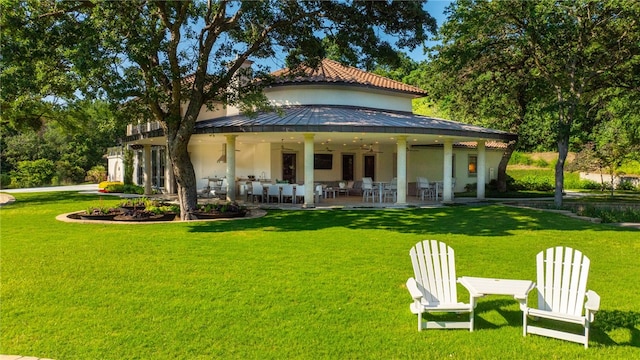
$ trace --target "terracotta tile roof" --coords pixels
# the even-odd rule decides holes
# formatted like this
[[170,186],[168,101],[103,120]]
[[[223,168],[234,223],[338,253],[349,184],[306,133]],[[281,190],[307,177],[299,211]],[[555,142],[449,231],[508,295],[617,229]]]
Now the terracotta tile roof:
[[274,72],[270,75],[276,77],[275,84],[314,83],[323,83],[346,84],[356,85],[390,90],[408,93],[421,96],[427,95],[425,91],[419,88],[375,74],[371,73],[349,66],[344,65],[336,61],[324,59],[316,70],[305,66],[296,71],[286,68]]

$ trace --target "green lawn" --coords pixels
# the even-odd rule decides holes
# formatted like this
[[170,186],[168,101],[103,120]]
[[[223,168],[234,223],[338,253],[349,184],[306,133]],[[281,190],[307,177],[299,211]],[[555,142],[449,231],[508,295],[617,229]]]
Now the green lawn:
[[[0,353],[67,359],[210,359],[214,358],[395,359],[498,359],[524,358],[541,359],[640,359],[640,231],[589,223],[550,213],[499,206],[474,207],[462,206],[436,209],[339,211],[270,211],[266,217],[250,220],[139,225],[74,224],[55,221],[56,214],[81,210],[97,202],[98,197],[68,193],[16,194],[17,203],[0,208],[1,305],[0,310]],[[439,239],[455,248],[458,275],[535,279],[535,254],[549,246],[564,245],[579,249],[592,259],[589,287],[601,295],[602,303],[587,351],[579,344],[531,335],[523,338],[521,312],[513,298],[493,296],[481,299],[477,309],[475,333],[462,330],[416,330],[416,317],[409,312],[410,297],[403,283],[412,273],[408,251],[418,240]],[[468,293],[460,287],[459,300],[468,302]],[[104,196],[105,205],[119,200]]]

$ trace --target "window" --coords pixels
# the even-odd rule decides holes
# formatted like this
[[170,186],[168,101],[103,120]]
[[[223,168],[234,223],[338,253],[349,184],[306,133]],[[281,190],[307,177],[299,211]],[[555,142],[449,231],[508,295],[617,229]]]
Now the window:
[[314,154],[314,169],[332,169],[332,163],[333,155],[331,154]]
[[477,176],[477,155],[469,155],[468,158],[468,174],[470,177],[474,177]]

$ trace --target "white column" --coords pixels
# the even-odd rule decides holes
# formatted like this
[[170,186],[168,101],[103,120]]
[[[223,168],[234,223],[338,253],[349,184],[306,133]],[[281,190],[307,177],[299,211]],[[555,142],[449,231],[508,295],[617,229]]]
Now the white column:
[[144,167],[143,177],[144,183],[144,195],[152,195],[152,187],[151,164],[151,145],[146,143],[143,147]]
[[227,160],[226,173],[227,183],[228,185],[226,191],[226,199],[229,201],[236,201],[236,157],[235,159],[236,151],[236,141],[237,135],[226,135],[227,142],[226,143],[226,156]]
[[304,179],[305,191],[304,202],[303,207],[307,208],[311,208],[315,207],[314,202],[314,194],[315,190],[314,183],[314,134],[308,133],[304,135]]
[[477,149],[478,153],[477,158],[477,199],[485,199],[485,185],[486,181],[485,177],[486,173],[485,146],[485,140],[481,140],[477,142]]
[[444,142],[444,157],[443,162],[444,162],[443,185],[443,190],[442,188],[443,196],[443,202],[445,203],[452,202],[453,197],[452,194],[452,173],[453,175],[452,166],[452,162],[453,148],[451,139],[446,139]]
[[175,181],[175,175],[174,177],[173,167],[170,155],[167,147],[165,147],[165,184],[165,189],[168,194],[176,194],[176,190],[174,185]]
[[399,136],[397,143],[397,205],[406,205],[407,185],[407,136]]

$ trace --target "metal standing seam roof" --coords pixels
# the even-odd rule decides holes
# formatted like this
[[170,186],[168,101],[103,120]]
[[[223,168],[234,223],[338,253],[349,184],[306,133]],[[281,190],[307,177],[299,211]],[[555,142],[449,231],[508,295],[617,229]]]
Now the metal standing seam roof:
[[495,130],[448,120],[417,115],[407,112],[385,110],[348,106],[315,105],[286,106],[281,108],[281,114],[275,112],[261,113],[254,117],[239,115],[211,119],[197,122],[195,128],[195,134],[220,133],[265,132],[355,132],[390,133],[441,135],[471,137],[508,141],[517,139],[517,135],[499,130]]

